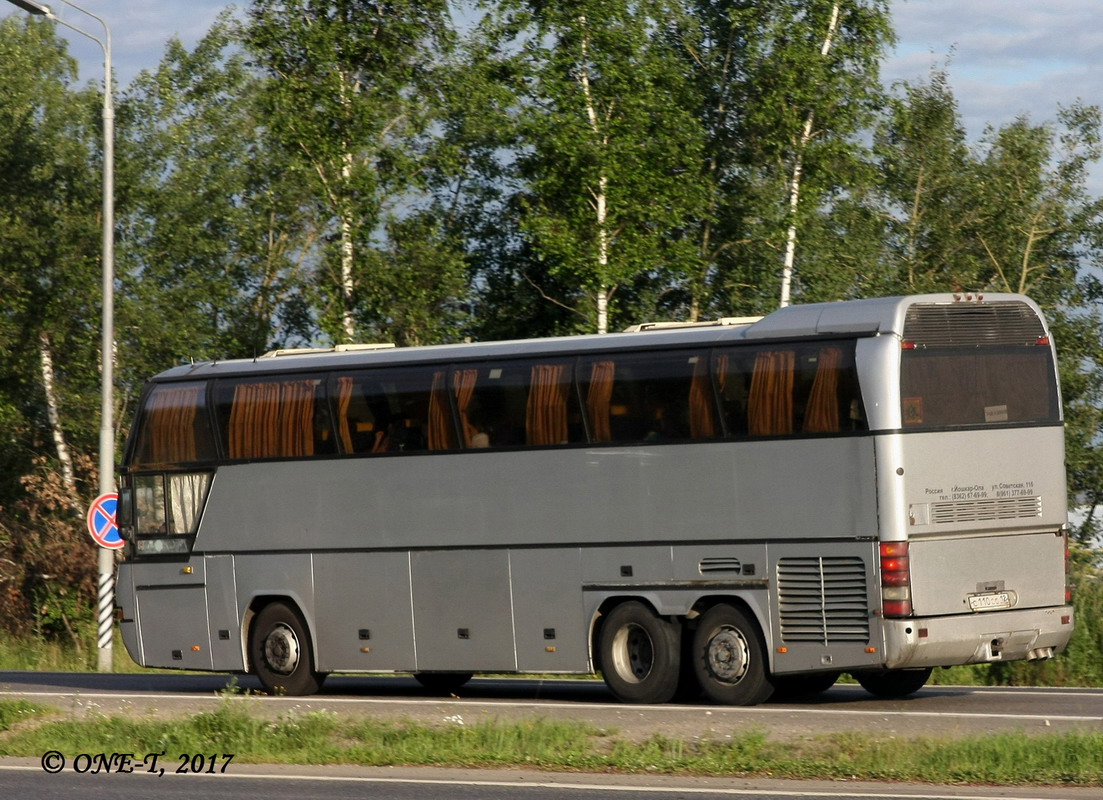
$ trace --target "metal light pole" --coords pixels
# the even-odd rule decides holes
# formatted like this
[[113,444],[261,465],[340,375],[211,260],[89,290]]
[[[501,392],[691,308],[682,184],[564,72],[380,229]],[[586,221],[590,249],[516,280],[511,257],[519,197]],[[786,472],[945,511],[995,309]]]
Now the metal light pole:
[[[99,495],[115,492],[114,471],[113,392],[114,342],[114,116],[110,29],[102,18],[69,0],[59,1],[98,21],[105,31],[103,40],[56,16],[49,7],[34,0],[7,0],[12,4],[32,14],[45,17],[99,44],[104,53],[103,148],[102,270],[101,421],[99,439]],[[98,558],[98,670],[106,673],[112,671],[112,623],[114,600],[114,555],[112,550],[100,546]]]

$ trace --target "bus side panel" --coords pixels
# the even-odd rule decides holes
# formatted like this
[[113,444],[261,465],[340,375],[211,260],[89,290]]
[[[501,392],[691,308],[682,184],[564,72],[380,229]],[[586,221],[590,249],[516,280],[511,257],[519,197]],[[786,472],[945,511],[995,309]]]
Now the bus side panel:
[[240,632],[241,615],[238,608],[233,555],[206,556],[205,565],[208,623],[211,634],[211,653],[213,669],[221,671],[242,671],[246,668]]
[[876,587],[876,542],[868,541],[769,544],[771,608],[777,610],[771,621],[773,673],[781,674],[828,670],[841,670],[881,664],[883,635],[879,617],[875,612],[880,597]]
[[464,453],[402,457],[318,460],[306,471],[296,462],[221,467],[209,497],[196,547],[238,552],[260,549],[355,550],[373,548],[507,547],[520,543],[549,545],[670,543],[713,539],[846,538],[874,528],[877,515],[873,437],[830,437],[792,440],[643,447]]
[[[256,597],[279,598],[297,608],[305,620],[317,653],[317,638],[315,621],[313,573],[311,556],[307,554],[246,554],[235,555],[235,570],[238,605],[243,611],[249,608]],[[250,631],[244,631],[247,637]]]
[[413,606],[416,649],[416,670],[421,671],[516,671],[516,664],[510,591],[509,554],[504,550],[446,550],[411,553],[410,571],[413,587]]
[[406,552],[318,554],[314,557],[315,601],[318,622],[316,631],[319,669],[323,671],[407,671],[415,668],[414,635],[410,585],[410,559]]
[[509,553],[514,623],[514,635],[517,646],[517,668],[521,671],[544,672],[589,672],[588,625],[584,624],[582,594],[579,589],[583,551],[577,548],[529,549],[514,550]]
[[202,558],[194,558],[189,562],[148,563],[136,566],[133,573],[136,618],[140,631],[141,663],[145,666],[207,670],[213,669],[208,622],[204,562]]

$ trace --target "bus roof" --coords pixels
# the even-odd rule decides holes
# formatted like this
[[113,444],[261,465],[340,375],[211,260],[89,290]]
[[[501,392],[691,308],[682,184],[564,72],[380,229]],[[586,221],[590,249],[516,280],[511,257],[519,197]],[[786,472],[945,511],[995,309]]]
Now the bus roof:
[[174,367],[157,375],[154,380],[185,380],[241,374],[319,371],[337,367],[378,366],[516,357],[570,355],[621,350],[667,348],[736,342],[746,340],[793,339],[823,336],[866,336],[878,334],[902,334],[907,308],[919,304],[984,304],[1002,302],[1024,302],[1038,312],[1037,305],[1021,294],[958,293],[903,296],[787,306],[760,318],[723,319],[711,324],[676,325],[648,324],[632,327],[627,332],[398,348],[388,344],[346,345],[329,348],[276,351],[272,354],[251,359],[202,362]]

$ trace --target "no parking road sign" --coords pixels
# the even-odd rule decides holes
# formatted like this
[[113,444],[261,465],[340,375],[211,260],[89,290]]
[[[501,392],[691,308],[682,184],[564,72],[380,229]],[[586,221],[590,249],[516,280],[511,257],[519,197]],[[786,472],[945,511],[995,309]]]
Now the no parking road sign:
[[118,493],[106,493],[96,498],[90,506],[87,517],[87,526],[92,537],[99,546],[111,549],[118,549],[123,547],[125,543],[119,533],[116,517],[118,502]]

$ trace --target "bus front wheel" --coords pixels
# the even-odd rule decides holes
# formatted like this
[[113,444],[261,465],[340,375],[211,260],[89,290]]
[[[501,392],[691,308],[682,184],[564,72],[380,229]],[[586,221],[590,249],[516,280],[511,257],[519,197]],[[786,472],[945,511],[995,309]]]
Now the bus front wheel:
[[700,687],[710,699],[718,703],[744,706],[755,705],[768,699],[773,690],[765,668],[765,649],[756,625],[742,611],[728,604],[722,603],[711,608],[700,617],[693,641],[693,665]]
[[257,615],[252,624],[250,634],[250,655],[253,671],[270,694],[295,696],[308,695],[317,692],[325,676],[315,671],[311,645],[305,624],[296,610],[282,602],[272,602],[265,606]]
[[929,668],[906,670],[885,670],[874,672],[856,672],[852,675],[864,689],[877,697],[887,699],[896,699],[905,697],[916,692],[924,686],[929,679],[933,670]]
[[680,630],[677,625],[658,616],[645,605],[637,601],[628,601],[614,608],[603,621],[600,639],[600,658],[604,680],[612,692],[624,702],[656,704],[670,701],[679,687]]

